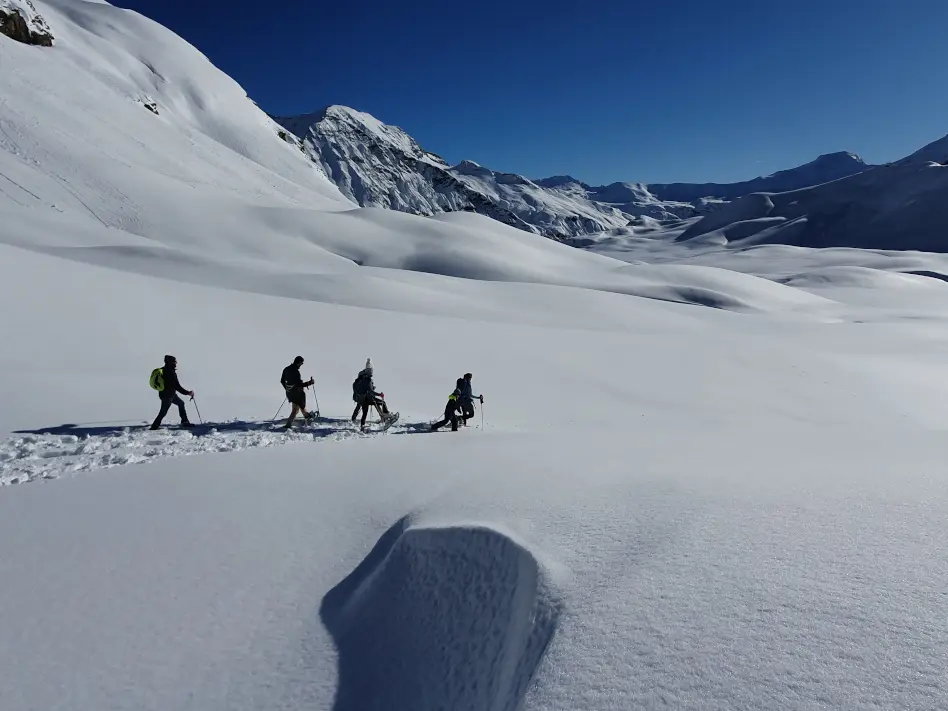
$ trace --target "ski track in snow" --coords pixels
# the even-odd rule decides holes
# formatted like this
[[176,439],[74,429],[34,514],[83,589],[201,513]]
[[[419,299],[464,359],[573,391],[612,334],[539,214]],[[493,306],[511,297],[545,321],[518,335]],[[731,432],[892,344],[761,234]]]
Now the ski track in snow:
[[195,426],[192,430],[174,429],[149,430],[146,425],[90,427],[70,425],[19,433],[0,441],[0,487],[43,479],[56,479],[66,474],[91,471],[119,466],[151,462],[162,458],[228,452],[302,442],[334,441],[385,434],[406,434],[426,430],[429,423],[399,423],[382,432],[374,422],[364,433],[347,420],[323,418],[313,425],[303,426],[288,432],[282,431],[282,420],[257,422],[237,420]]

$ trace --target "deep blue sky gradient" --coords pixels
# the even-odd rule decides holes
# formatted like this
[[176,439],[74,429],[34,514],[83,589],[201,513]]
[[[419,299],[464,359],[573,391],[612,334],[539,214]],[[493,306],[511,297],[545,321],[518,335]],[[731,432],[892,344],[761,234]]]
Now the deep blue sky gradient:
[[333,103],[351,106],[404,129],[426,147],[453,163],[468,158],[492,168],[538,177],[567,173],[594,184],[625,180],[653,182],[743,180],[799,164],[831,151],[851,150],[873,164],[897,159],[948,133],[948,0],[802,0],[795,2],[732,0],[590,0],[362,1],[285,0],[269,4],[251,0],[112,0],[155,19],[187,39],[236,80],[263,109],[275,115],[303,114]]

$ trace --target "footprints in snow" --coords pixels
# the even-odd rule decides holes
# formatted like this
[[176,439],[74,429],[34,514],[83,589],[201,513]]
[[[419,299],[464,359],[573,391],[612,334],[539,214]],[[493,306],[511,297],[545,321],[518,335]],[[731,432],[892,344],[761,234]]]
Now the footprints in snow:
[[[161,458],[217,452],[226,452],[284,444],[289,442],[334,441],[354,437],[367,436],[342,421],[331,421],[329,426],[313,426],[287,432],[274,428],[272,423],[233,421],[198,427],[193,430],[166,429],[151,431],[144,427],[82,427],[67,425],[31,434],[16,435],[0,441],[0,486],[22,483],[39,479],[55,479],[65,474],[153,461]],[[410,425],[401,428],[393,427],[390,431],[401,429],[411,432]]]

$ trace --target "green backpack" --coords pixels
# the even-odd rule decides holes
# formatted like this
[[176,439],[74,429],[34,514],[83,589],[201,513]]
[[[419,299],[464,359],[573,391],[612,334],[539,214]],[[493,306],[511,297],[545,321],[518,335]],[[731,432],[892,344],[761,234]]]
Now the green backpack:
[[165,387],[163,373],[163,368],[159,367],[154,369],[151,373],[149,380],[149,386],[153,389],[160,392],[164,390]]

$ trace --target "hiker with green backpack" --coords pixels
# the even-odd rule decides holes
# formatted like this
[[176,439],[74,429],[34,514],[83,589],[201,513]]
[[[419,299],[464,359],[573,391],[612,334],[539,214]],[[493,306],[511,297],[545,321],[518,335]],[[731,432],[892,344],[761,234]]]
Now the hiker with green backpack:
[[150,429],[155,430],[159,429],[162,421],[170,409],[172,405],[177,405],[180,417],[180,426],[186,428],[194,427],[189,420],[184,401],[177,394],[189,395],[193,400],[194,391],[185,390],[180,384],[176,373],[177,361],[173,355],[164,355],[164,367],[154,369],[149,380],[149,385],[158,392],[161,404],[159,412]]

